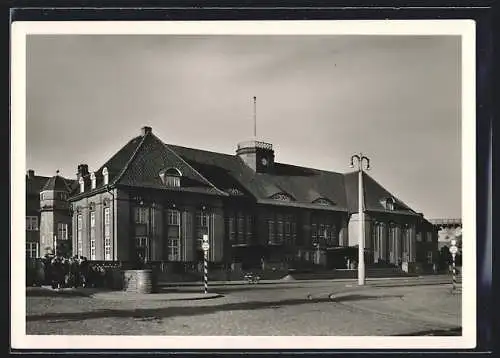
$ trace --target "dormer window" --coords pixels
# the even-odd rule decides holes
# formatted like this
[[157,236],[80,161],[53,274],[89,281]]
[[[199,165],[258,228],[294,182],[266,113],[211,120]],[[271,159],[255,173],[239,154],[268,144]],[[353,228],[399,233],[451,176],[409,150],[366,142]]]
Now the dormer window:
[[170,187],[180,187],[180,180],[182,175],[180,171],[176,168],[168,168],[170,169],[162,170],[159,174],[161,179],[164,185]]
[[294,199],[289,195],[285,193],[281,192],[282,193],[278,193],[271,196],[271,199],[275,200],[284,201],[294,201]]
[[92,172],[91,175],[91,189],[95,189],[96,187],[96,179],[95,172]]
[[231,195],[235,196],[239,196],[243,195],[243,191],[242,193],[239,189],[235,188],[231,188],[226,191]]
[[336,205],[330,200],[325,198],[319,198],[313,201],[314,205],[315,204],[327,206],[332,206]]
[[394,199],[390,197],[391,198],[387,198],[386,201],[385,205],[387,210],[395,210],[395,201]]
[[103,178],[103,183],[104,185],[108,185],[109,181],[109,174],[107,168],[105,168],[107,167],[103,168],[102,172]]
[[80,193],[83,193],[85,189],[84,181],[83,177],[80,177],[79,181],[80,189]]

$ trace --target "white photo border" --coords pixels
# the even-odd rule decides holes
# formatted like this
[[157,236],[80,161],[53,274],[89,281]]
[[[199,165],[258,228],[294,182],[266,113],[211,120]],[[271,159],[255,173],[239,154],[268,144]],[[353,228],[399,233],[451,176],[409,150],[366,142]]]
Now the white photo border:
[[[313,20],[307,21],[68,21],[13,22],[11,30],[11,257],[11,267],[11,348],[16,349],[175,349],[239,349],[243,350],[260,349],[357,349],[471,349],[476,347],[476,239],[476,115],[476,87],[475,22],[471,20]],[[26,36],[36,34],[62,35],[67,34],[147,34],[264,35],[461,35],[462,73],[462,210],[463,236],[468,238],[463,242],[462,315],[462,336],[452,337],[387,337],[271,336],[111,336],[88,336],[26,335],[26,314],[25,269],[24,260],[17,260],[25,254],[25,217],[26,123]]]

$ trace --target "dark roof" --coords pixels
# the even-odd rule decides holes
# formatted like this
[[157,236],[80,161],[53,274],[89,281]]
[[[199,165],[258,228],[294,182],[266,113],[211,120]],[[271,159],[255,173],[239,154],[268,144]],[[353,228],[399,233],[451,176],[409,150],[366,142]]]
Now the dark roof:
[[[106,167],[109,174],[109,184],[201,193],[225,196],[241,195],[254,199],[257,203],[296,206],[328,210],[335,210],[357,212],[357,172],[345,174],[279,163],[275,163],[271,173],[256,173],[243,162],[238,156],[166,144],[150,132],[131,140],[100,168],[96,172],[97,185],[96,190],[102,187],[102,171]],[[381,201],[390,197],[395,199],[397,203],[395,213],[418,215],[365,173],[365,204],[367,210],[386,210]],[[182,173],[181,188],[167,188],[161,181],[159,171],[169,168],[177,168]],[[283,194],[289,197],[291,201],[282,201],[271,198],[277,194]],[[86,188],[90,187],[88,180],[89,176],[85,176]],[[79,193],[75,185],[75,194]],[[322,203],[314,202],[319,199]]]
[[[404,203],[392,194],[365,172],[363,172],[364,203],[366,211],[381,211],[386,212],[387,210],[383,203],[386,199],[391,198],[394,200],[395,208],[391,212],[406,214],[412,214],[419,215]],[[344,175],[345,179],[345,188],[348,201],[349,212],[358,212],[358,190],[359,172],[355,172],[347,173]]]
[[347,210],[342,174],[278,163],[274,163],[274,169],[272,173],[256,173],[250,168],[237,156],[206,151],[177,146],[169,145],[174,151],[180,155],[192,166],[197,168],[213,182],[224,190],[235,187],[253,196],[258,202],[265,203],[273,202],[278,205],[279,201],[270,201],[272,196],[276,194],[284,193],[291,197],[295,203],[289,205],[296,206],[302,203],[312,208],[327,208],[323,205],[311,203],[318,198],[325,198],[335,204],[331,209],[342,210]]
[[26,174],[26,191],[28,195],[39,195],[42,190],[42,189],[45,184],[49,179],[49,177],[42,176],[38,176],[28,177]]
[[57,175],[48,179],[45,184],[42,190],[43,191],[52,190],[59,191],[63,191],[70,192],[71,190],[72,181],[64,178],[58,175]]

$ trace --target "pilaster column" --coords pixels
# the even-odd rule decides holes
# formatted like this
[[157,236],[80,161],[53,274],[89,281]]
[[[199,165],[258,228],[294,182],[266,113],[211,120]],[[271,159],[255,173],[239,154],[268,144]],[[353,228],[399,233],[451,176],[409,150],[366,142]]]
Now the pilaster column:
[[344,216],[342,216],[341,221],[341,225],[339,233],[339,241],[338,245],[344,247],[348,246],[349,242],[348,231],[348,227],[347,218]]

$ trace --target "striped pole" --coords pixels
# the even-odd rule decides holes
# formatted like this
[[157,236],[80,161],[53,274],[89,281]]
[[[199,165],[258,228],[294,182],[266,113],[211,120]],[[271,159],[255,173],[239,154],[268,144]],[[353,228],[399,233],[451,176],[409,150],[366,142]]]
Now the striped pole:
[[204,293],[207,294],[208,292],[208,252],[206,249],[204,252]]
[[457,280],[456,277],[455,259],[456,254],[452,254],[452,289],[454,292],[456,289]]

